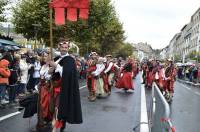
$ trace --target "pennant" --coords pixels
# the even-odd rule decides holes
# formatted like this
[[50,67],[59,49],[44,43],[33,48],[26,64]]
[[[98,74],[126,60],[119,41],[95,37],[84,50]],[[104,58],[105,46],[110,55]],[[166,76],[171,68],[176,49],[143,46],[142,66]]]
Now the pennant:
[[65,23],[65,9],[63,8],[54,8],[55,12],[55,24],[58,25],[64,25]]
[[67,11],[67,19],[70,21],[77,21],[77,8],[68,8]]
[[85,19],[83,20],[88,19],[89,10],[87,9],[80,9],[79,16],[80,19]]

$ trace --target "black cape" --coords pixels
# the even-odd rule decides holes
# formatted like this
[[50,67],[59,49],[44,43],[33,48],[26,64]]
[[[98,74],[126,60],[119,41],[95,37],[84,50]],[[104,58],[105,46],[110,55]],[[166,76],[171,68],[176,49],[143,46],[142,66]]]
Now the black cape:
[[58,120],[62,120],[67,122],[71,124],[78,124],[82,123],[82,114],[80,98],[79,87],[77,75],[77,73],[75,61],[71,56],[67,56],[63,58],[59,63],[63,68],[62,79],[61,89],[59,97],[58,111],[58,115],[57,116]]
[[[34,94],[29,95],[22,99],[20,99],[19,103],[20,107],[21,107],[25,108],[23,116],[23,118],[27,118],[31,117],[35,114],[37,113],[37,108],[38,98],[38,94],[36,93],[32,93]],[[23,109],[18,109],[21,110]]]

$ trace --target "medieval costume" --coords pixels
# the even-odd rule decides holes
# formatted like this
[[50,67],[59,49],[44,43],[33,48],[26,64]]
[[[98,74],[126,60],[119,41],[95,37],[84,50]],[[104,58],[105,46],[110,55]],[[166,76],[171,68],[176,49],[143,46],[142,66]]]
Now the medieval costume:
[[60,85],[60,92],[58,89],[59,95],[58,104],[56,112],[57,112],[57,120],[55,126],[55,127],[60,128],[61,128],[61,131],[63,131],[65,127],[66,122],[70,123],[71,124],[78,124],[82,123],[82,115],[80,98],[79,87],[78,81],[77,72],[75,61],[71,56],[67,55],[63,56],[62,56],[59,62],[55,71],[55,73],[59,71],[61,79],[60,84],[58,80],[58,84],[54,85],[54,89],[59,87],[59,83]]
[[111,87],[112,87],[114,82],[115,68],[114,64],[111,59],[111,57],[113,56],[110,55],[105,56],[108,58],[110,58],[108,61],[107,59],[107,63],[106,68],[104,72],[107,76],[108,88],[109,92],[108,93],[110,96],[111,92]]
[[165,82],[165,68],[164,70],[163,66],[159,66],[158,69],[158,70],[155,75],[155,77],[157,84],[159,87],[162,93],[163,93]]
[[154,68],[153,65],[152,61],[147,63],[146,76],[146,81],[145,85],[147,88],[151,88],[152,86],[152,84],[155,78],[155,72],[153,68]]
[[98,60],[97,64],[96,65],[96,69],[93,73],[92,71],[92,75],[95,77],[95,81],[96,95],[99,96],[104,96],[105,94],[105,87],[106,87],[104,83],[103,77],[104,75],[102,74],[105,68],[105,65],[103,64],[104,60],[104,58],[100,57]]
[[87,77],[86,75],[87,81],[86,79],[87,83],[87,86],[89,93],[88,99],[91,101],[94,101],[96,99],[95,86],[95,79],[93,75],[92,76],[92,71],[93,73],[96,69],[96,60],[92,58],[90,58],[87,62],[88,67],[86,71],[87,73]]
[[49,68],[48,62],[41,67],[40,74],[39,92],[38,111],[38,120],[37,127],[38,129],[44,126],[44,121],[48,121],[46,122],[52,121],[54,112],[54,106],[51,106],[53,101],[53,95],[52,91],[53,89],[51,83],[51,75],[49,74],[48,73],[50,66]]
[[131,63],[127,63],[123,68],[121,72],[121,75],[116,83],[115,87],[118,88],[124,88],[124,90],[128,90],[130,89],[134,90],[133,84],[132,81],[132,65]]
[[172,96],[173,96],[174,90],[174,85],[176,73],[176,70],[173,64],[172,63],[166,68],[165,73],[165,87],[164,85],[165,91],[168,91],[171,95]]
[[145,84],[146,76],[147,74],[146,73],[147,69],[146,71],[147,67],[147,65],[145,61],[142,65],[142,69],[141,67],[142,71],[142,76],[143,80],[142,84]]

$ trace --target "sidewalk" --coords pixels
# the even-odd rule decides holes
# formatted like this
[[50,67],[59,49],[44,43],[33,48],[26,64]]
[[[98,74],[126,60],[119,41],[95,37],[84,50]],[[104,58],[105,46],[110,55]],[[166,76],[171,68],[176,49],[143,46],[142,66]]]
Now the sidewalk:
[[182,83],[190,85],[195,87],[200,88],[200,83],[195,83],[185,80],[178,79],[176,80]]

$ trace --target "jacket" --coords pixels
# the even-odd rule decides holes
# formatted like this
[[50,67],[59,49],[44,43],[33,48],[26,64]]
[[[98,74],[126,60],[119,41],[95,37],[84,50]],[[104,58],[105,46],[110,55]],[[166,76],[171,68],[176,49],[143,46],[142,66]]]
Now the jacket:
[[10,75],[10,70],[8,69],[9,61],[8,61],[4,59],[0,61],[0,84],[8,84],[9,80],[8,82],[8,79]]

